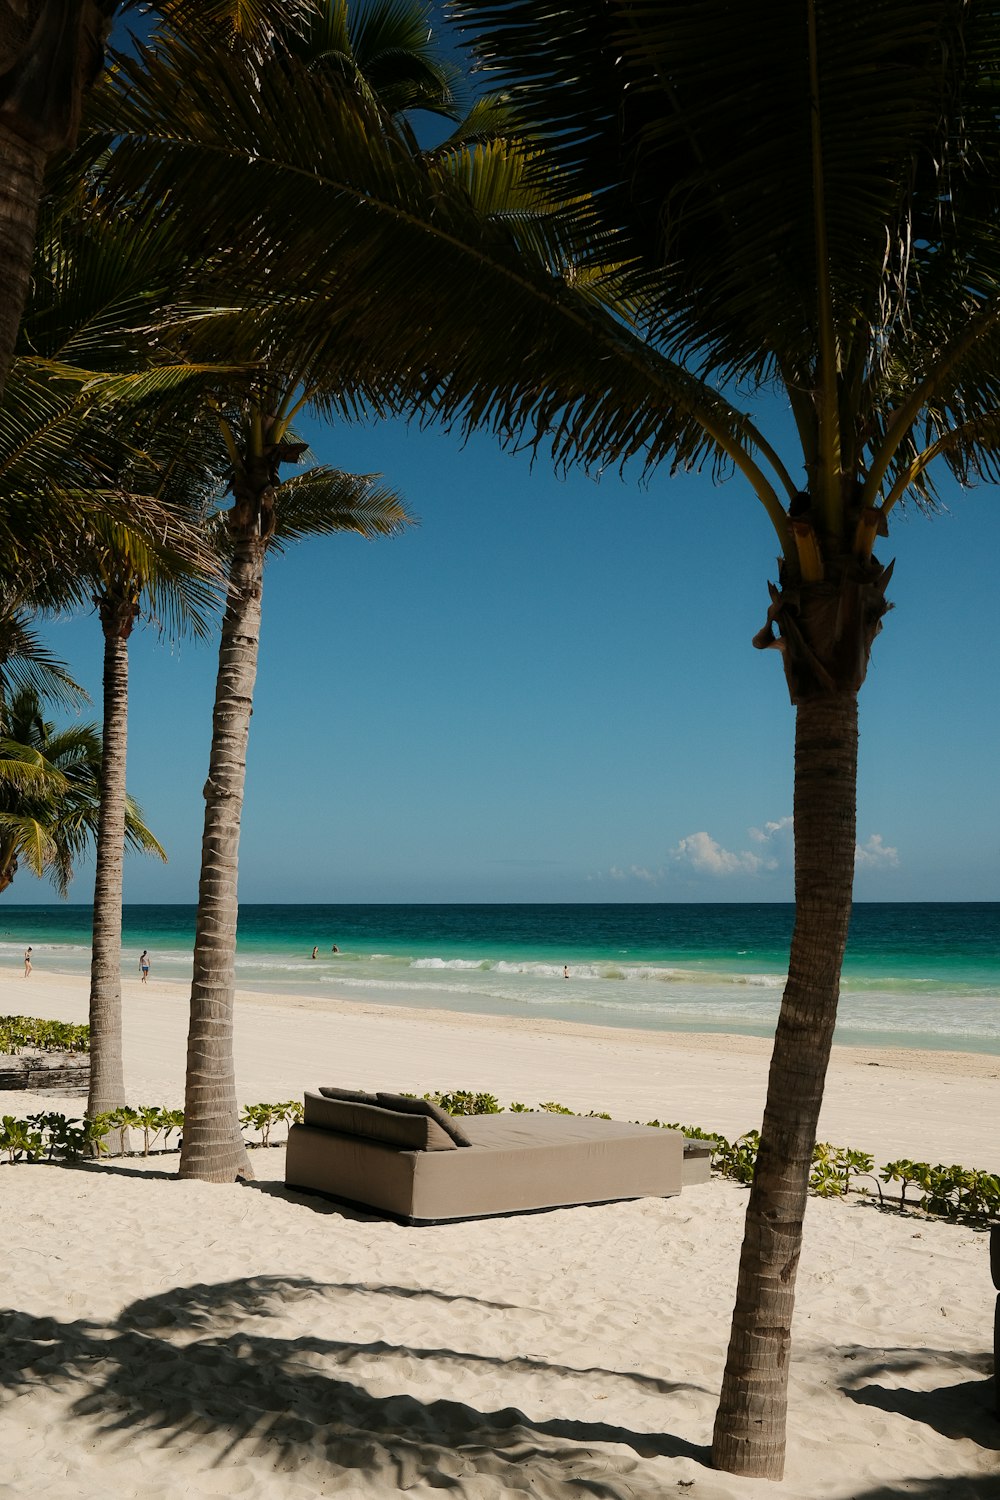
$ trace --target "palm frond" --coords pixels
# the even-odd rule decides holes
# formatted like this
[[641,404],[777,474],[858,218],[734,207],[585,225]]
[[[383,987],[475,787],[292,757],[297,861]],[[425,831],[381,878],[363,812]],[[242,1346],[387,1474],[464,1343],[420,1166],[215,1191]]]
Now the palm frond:
[[134,798],[127,796],[126,802],[125,839],[126,848],[134,852],[154,854],[167,863],[167,855],[160,843],[145,823],[145,816],[141,808]]
[[462,74],[458,64],[442,55],[431,34],[430,6],[418,0],[325,0],[313,8],[313,17],[298,37],[290,36],[286,44],[290,53],[312,70],[320,71],[331,83],[347,83],[392,118],[417,109],[455,118],[458,112],[456,92]]
[[86,692],[74,681],[65,665],[54,656],[43,643],[30,623],[26,610],[20,607],[19,599],[32,598],[30,589],[21,595],[0,586],[0,730],[4,721],[4,705],[21,691],[74,710],[90,700]]
[[[40,820],[29,815],[21,816],[0,809],[0,829],[8,856],[12,852],[15,860],[26,865],[36,877],[42,878],[55,856],[55,847],[49,832]],[[65,893],[65,881],[61,888],[61,893]]]
[[31,746],[22,745],[11,739],[0,737],[0,781],[4,786],[23,793],[46,795],[64,793],[68,784],[65,775],[39,752]]
[[[686,466],[742,446],[750,426],[745,416],[680,365],[653,353],[613,315],[600,316],[545,264],[534,263],[507,226],[485,222],[449,170],[399,153],[357,107],[287,70],[241,76],[238,61],[221,78],[196,57],[178,49],[121,66],[103,101],[120,139],[114,162],[115,189],[154,217],[193,195],[219,216],[220,242],[240,245],[240,268],[250,286],[309,289],[317,315],[336,318],[344,382],[363,370],[371,393],[381,384],[389,401],[431,400],[439,416],[471,425],[492,424],[501,435],[526,431],[553,444],[556,461],[660,463],[665,457]],[[227,275],[226,253],[220,254],[215,275]],[[283,224],[295,225],[295,234],[282,238]],[[268,203],[265,235],[259,209]]]
[[943,0],[843,0],[835,6],[816,6],[815,87],[811,78],[806,7],[784,0],[759,8],[715,0],[665,5],[648,0],[590,0],[556,8],[540,0],[454,1],[450,6],[483,66],[506,89],[517,125],[547,147],[574,192],[591,192],[598,221],[616,237],[633,296],[653,344],[724,381],[781,379],[790,390],[808,463],[816,461],[814,393],[820,384],[821,285],[828,287],[843,405],[858,405],[858,422],[840,434],[849,473],[883,461],[895,476],[907,461],[885,453],[886,413],[927,380],[928,441],[962,424],[978,401],[995,402],[999,344],[988,328],[960,369],[941,369],[941,355],[971,320],[999,307],[1000,133],[996,131],[995,61],[1000,45],[1000,7]]
[[[0,831],[6,854],[30,867],[37,876],[48,875],[61,895],[66,893],[76,862],[96,841],[99,824],[103,749],[101,733],[95,724],[79,723],[61,728],[43,719],[38,696],[29,690],[21,690],[6,704],[7,735],[0,740]],[[165,859],[163,849],[146,825],[139,806],[129,797],[126,806],[126,846],[136,851],[153,853]]]
[[351,531],[367,539],[396,535],[416,522],[401,497],[392,489],[377,483],[380,476],[347,474],[327,466],[317,466],[302,474],[291,476],[282,483],[276,495],[275,512],[276,519],[275,542],[279,546],[313,535],[328,535],[343,531]]
[[157,0],[155,8],[163,27],[191,39],[196,44],[245,49],[261,55],[271,52],[276,36],[304,31],[310,22],[315,8],[313,0]]

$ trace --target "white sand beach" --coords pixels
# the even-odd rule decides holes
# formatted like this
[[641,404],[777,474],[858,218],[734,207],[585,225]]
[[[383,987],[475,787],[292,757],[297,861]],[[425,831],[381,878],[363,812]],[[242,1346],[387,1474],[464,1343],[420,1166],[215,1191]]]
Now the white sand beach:
[[[810,1202],[798,1287],[786,1476],[781,1486],[714,1473],[706,1459],[730,1323],[745,1190],[719,1180],[675,1197],[420,1229],[400,1228],[283,1190],[283,1150],[254,1151],[255,1185],[223,1187],[176,1180],[176,1155],[77,1166],[0,1166],[4,1285],[0,1315],[0,1496],[52,1500],[177,1500],[224,1493],[259,1500],[439,1492],[488,1500],[507,1495],[645,1500],[676,1493],[702,1500],[882,1500],[905,1495],[980,1500],[1000,1494],[1000,1425],[992,1411],[993,1291],[986,1234],[913,1215],[883,1214],[864,1199]],[[760,1123],[770,1045],[751,1038],[655,1034],[246,994],[237,1007],[237,1091],[244,1102],[293,1098],[320,1082],[385,1089],[478,1088],[532,1105],[548,1099],[629,1119],[677,1120],[734,1135]],[[1000,1058],[971,1054],[835,1050],[820,1135],[888,1159],[901,1155],[1000,1171]],[[134,1103],[181,1104],[188,995],[179,985],[125,981],[127,1092]],[[86,1020],[85,979],[3,973],[0,1011]],[[0,1113],[82,1109],[82,1098],[3,1093]]]

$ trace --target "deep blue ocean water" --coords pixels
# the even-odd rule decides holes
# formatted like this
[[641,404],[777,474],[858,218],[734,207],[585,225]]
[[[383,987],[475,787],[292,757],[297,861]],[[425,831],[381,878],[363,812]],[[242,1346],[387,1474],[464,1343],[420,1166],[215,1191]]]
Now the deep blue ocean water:
[[[523,905],[252,905],[241,907],[236,976],[241,988],[478,1013],[536,1016],[631,1028],[771,1034],[786,970],[794,908],[780,904]],[[837,1039],[842,1044],[943,1048],[1000,1053],[1000,903],[869,903],[855,906],[845,967]],[[25,944],[32,943],[36,971],[86,972],[90,959],[90,907],[79,905],[21,906],[0,904],[0,969],[16,977]],[[150,949],[154,980],[190,980],[194,907],[131,905],[124,912],[123,965],[137,975],[139,951]],[[24,994],[5,984],[4,1011],[24,1008]]]

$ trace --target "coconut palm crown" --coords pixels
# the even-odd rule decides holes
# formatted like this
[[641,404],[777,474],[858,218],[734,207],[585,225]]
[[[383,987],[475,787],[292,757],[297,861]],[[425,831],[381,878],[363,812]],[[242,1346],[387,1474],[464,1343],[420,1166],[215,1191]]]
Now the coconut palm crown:
[[[93,724],[74,724],[62,729],[46,718],[38,695],[30,689],[22,689],[5,706],[6,733],[0,740],[0,892],[8,887],[22,864],[37,877],[48,876],[61,896],[67,895],[76,862],[96,841],[99,820],[102,747],[100,732]],[[133,798],[126,799],[125,842],[130,849],[166,857]]]

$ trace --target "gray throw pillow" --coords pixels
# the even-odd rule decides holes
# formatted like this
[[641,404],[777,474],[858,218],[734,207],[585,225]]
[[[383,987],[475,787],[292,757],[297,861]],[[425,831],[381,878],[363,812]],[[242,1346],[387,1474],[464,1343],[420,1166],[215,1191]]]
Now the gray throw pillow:
[[416,1151],[446,1151],[456,1149],[457,1143],[429,1114],[398,1110],[360,1100],[329,1097],[324,1093],[306,1090],[304,1097],[304,1126],[333,1131],[341,1135],[357,1137],[403,1150]]
[[380,1092],[374,1098],[381,1107],[404,1113],[426,1116],[435,1121],[439,1126],[458,1146],[467,1147],[472,1145],[472,1141],[456,1120],[445,1111],[428,1100],[390,1093]]

